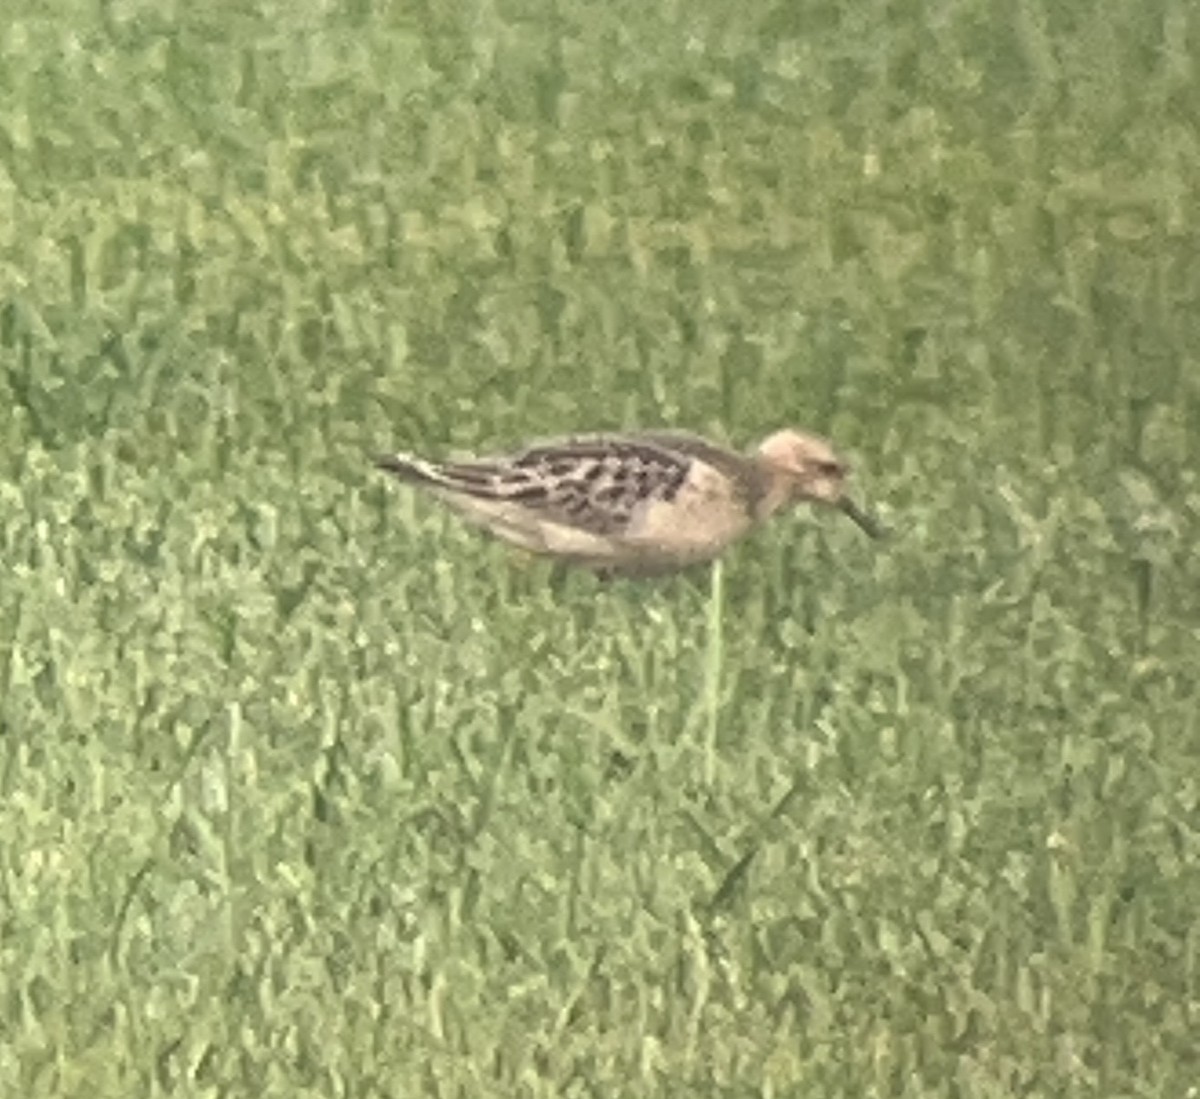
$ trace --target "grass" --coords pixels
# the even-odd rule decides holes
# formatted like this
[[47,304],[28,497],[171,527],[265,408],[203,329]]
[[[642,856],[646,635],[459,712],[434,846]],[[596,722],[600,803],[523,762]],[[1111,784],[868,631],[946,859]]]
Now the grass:
[[716,781],[718,742],[720,725],[723,652],[723,613],[724,607],[723,564],[719,560],[710,568],[711,586],[709,605],[704,679],[708,714],[707,733],[705,743],[705,783],[710,786]]
[[[0,1092],[24,1095],[1182,1096],[1195,1089],[1200,888],[1200,569],[1196,555],[1200,444],[1197,18],[1187,3],[604,5],[205,4],[193,9],[16,1],[0,35],[0,533]],[[370,470],[377,450],[502,446],[532,434],[663,422],[745,441],[790,422],[828,432],[855,458],[860,490],[897,532],[876,545],[839,516],[799,515],[736,548],[718,574],[606,585],[518,560]]]

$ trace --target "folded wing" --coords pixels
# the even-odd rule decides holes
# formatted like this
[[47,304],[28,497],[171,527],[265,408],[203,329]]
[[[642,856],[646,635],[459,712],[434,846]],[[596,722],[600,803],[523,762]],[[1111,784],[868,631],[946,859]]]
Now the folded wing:
[[541,520],[604,537],[619,536],[628,529],[640,506],[655,501],[672,502],[687,480],[693,458],[654,443],[595,436],[538,444],[510,457],[453,462],[430,462],[403,454],[380,459],[378,465],[405,480],[426,485],[448,496],[479,502],[535,514]]

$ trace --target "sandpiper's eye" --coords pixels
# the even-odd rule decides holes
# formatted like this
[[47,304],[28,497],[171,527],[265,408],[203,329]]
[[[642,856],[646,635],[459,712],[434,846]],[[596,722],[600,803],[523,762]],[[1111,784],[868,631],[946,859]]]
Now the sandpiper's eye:
[[846,472],[846,466],[838,461],[829,460],[820,462],[817,464],[818,472],[825,476],[833,477],[841,475]]

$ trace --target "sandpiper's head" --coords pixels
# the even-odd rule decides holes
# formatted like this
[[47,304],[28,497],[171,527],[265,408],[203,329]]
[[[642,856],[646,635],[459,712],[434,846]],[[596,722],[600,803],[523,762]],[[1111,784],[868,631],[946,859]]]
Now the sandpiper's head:
[[845,488],[850,469],[849,465],[837,455],[828,441],[820,437],[786,428],[769,436],[759,445],[758,458],[772,473],[786,477],[789,485],[791,498],[796,501],[811,501],[835,507],[847,514],[871,537],[879,537],[883,531],[873,517],[864,512],[846,495]]

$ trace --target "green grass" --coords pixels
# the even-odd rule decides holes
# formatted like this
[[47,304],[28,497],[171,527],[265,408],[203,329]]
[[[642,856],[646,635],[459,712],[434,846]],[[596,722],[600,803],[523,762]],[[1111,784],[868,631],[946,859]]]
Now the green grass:
[[[43,1096],[1077,1096],[1182,1097],[1200,1081],[1200,562],[1195,551],[1200,510],[1200,18],[1184,0],[897,3],[608,3],[161,5],[10,0],[0,35],[0,1095]],[[604,584],[517,559],[371,470],[377,450],[487,448],[558,431],[667,423],[746,442],[784,423],[827,431],[855,459],[860,491],[897,531],[878,545],[836,515],[788,517],[730,553],[721,576]]]

